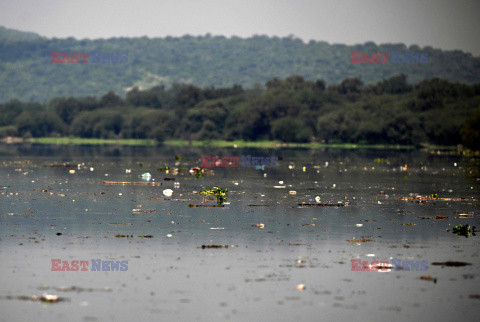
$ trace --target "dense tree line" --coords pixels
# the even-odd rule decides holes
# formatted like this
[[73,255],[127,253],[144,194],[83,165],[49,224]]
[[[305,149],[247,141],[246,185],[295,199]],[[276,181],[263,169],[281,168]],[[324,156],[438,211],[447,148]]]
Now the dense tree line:
[[204,140],[223,139],[228,140],[241,139],[249,141],[260,140],[280,140],[288,142],[363,143],[372,144],[402,144],[419,145],[425,143],[441,145],[463,144],[476,149],[480,149],[480,84],[472,85],[454,83],[437,78],[421,81],[413,85],[408,84],[406,75],[401,74],[374,84],[365,86],[359,78],[347,78],[339,84],[327,86],[324,80],[309,81],[298,75],[291,76],[283,80],[276,78],[267,81],[264,86],[258,84],[250,89],[243,89],[240,85],[224,88],[202,88],[185,84],[175,84],[167,90],[164,86],[157,86],[147,90],[131,89],[124,99],[111,91],[99,98],[90,96],[81,98],[67,97],[55,98],[44,104],[13,100],[0,105],[0,137],[11,136],[33,137],[52,136],[74,136],[90,138],[151,138],[160,141],[174,138]]
[[[191,36],[156,38],[118,38],[88,40],[46,38],[0,27],[0,103],[17,98],[33,102],[46,102],[55,97],[70,97],[99,96],[111,90],[124,97],[128,89],[137,86],[142,90],[158,85],[164,85],[169,88],[176,83],[189,83],[203,88],[211,86],[226,88],[238,84],[250,89],[257,82],[264,83],[275,77],[284,79],[295,73],[309,80],[324,79],[327,85],[336,84],[349,77],[359,77],[367,86],[401,73],[407,74],[410,84],[435,77],[451,81],[472,84],[480,82],[480,58],[461,51],[444,51],[430,47],[408,46],[401,44],[376,44],[372,42],[349,46],[318,41],[305,42],[295,37],[270,37],[258,35],[248,38],[213,36],[209,35],[195,37]],[[366,64],[351,63],[353,50],[371,54],[377,52],[383,53],[402,52],[415,53],[428,52],[428,63],[392,63]],[[124,63],[96,63],[89,59],[89,63],[52,63],[52,50],[64,53],[128,53],[128,61]]]

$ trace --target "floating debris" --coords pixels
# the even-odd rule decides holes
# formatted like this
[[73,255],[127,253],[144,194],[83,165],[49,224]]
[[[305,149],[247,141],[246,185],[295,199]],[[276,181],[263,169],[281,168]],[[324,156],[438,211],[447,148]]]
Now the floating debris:
[[59,297],[58,295],[52,295],[45,293],[41,296],[10,296],[0,297],[0,299],[15,300],[19,300],[37,302],[48,303],[48,304],[52,303],[56,303],[64,301],[68,301],[68,299]]
[[254,227],[263,229],[265,226],[265,224],[261,223],[259,224],[255,224],[251,226]]
[[132,209],[132,212],[135,213],[152,213],[157,211],[154,209]]
[[433,278],[429,275],[423,275],[425,276],[421,276],[420,279],[422,280],[433,281],[435,283],[437,282],[437,278]]
[[140,235],[137,237],[146,238],[153,238],[153,235]]
[[478,294],[473,294],[468,296],[470,297],[468,298],[476,299],[480,299],[480,295]]
[[171,189],[165,189],[164,191],[163,189],[163,194],[168,197],[172,196],[173,192],[173,190]]
[[374,240],[363,238],[359,239],[354,239],[346,240],[349,242],[369,242]]
[[117,238],[133,238],[133,235],[124,235],[118,234],[114,236]]
[[358,227],[362,227],[364,225],[362,224],[357,224],[354,226]]
[[211,244],[209,245],[202,245],[201,247],[202,249],[209,248],[227,248],[230,246],[228,245],[217,245]]
[[102,183],[109,185],[134,185],[153,186],[160,186],[163,184],[160,182],[125,182],[109,181],[105,181]]
[[168,198],[158,197],[149,198],[152,200],[160,200],[177,201],[191,201],[191,199],[182,199]]
[[303,284],[299,284],[296,286],[297,290],[305,290],[306,288],[307,287]]
[[430,264],[433,265],[444,266],[451,267],[460,267],[469,265],[473,265],[470,263],[454,261],[447,261],[445,262],[434,262]]
[[204,168],[196,167],[192,167],[189,171],[190,174],[195,175],[199,178],[204,174],[208,174],[210,175],[214,174],[214,172],[213,170],[209,170]]
[[147,181],[147,182],[151,180],[152,177],[151,174],[147,172],[148,173],[144,173],[141,175],[141,179]]
[[414,226],[417,224],[413,223],[403,223],[402,226]]
[[226,207],[223,205],[201,205],[190,204],[188,205],[190,208],[201,207]]
[[76,170],[69,170],[70,175],[71,174],[75,174]]
[[348,203],[342,204],[344,203],[319,203],[315,204],[307,203],[302,203],[297,205],[301,207],[297,207],[299,208],[310,207],[339,207],[348,206]]
[[459,198],[440,198],[433,196],[435,195],[425,196],[427,197],[423,196],[416,195],[418,196],[402,197],[398,197],[394,196],[393,198],[395,199],[404,200],[428,200],[447,201],[466,201],[473,202],[473,201],[477,202],[478,200],[479,199]]
[[448,216],[435,216],[431,217],[417,217],[424,220],[427,219],[442,220],[448,218]]
[[[89,288],[84,288],[76,286],[67,287],[62,286],[58,287],[51,287],[57,291],[62,292],[108,292],[112,292],[112,289],[108,287],[103,288],[99,289]],[[46,290],[50,288],[50,287],[45,285],[43,286],[38,288],[41,290]]]

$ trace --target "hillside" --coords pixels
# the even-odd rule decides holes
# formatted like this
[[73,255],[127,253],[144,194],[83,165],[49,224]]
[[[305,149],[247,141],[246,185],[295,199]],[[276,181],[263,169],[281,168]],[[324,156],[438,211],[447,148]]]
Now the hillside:
[[[461,51],[444,51],[430,47],[406,46],[402,44],[376,44],[371,42],[360,45],[350,46],[312,41],[308,43],[292,37],[283,38],[262,36],[248,38],[213,36],[208,35],[196,37],[191,36],[158,38],[120,38],[87,40],[47,38],[1,27],[0,35],[0,103],[16,98],[25,101],[44,102],[54,97],[65,96],[81,97],[91,95],[99,96],[111,90],[124,97],[127,89],[137,86],[142,90],[158,85],[170,86],[175,83],[187,83],[202,87],[228,87],[238,83],[248,89],[256,83],[264,85],[266,81],[275,77],[285,78],[291,75],[300,75],[309,80],[323,79],[328,84],[337,84],[347,77],[358,77],[366,84],[372,84],[401,73],[407,75],[410,83],[437,77],[454,82],[471,84],[480,82],[480,58]],[[428,63],[351,64],[351,51],[360,51],[369,53],[380,52],[390,53],[396,51],[414,53],[429,52]],[[52,50],[70,54],[74,53],[128,54],[128,61],[123,63],[52,63]]]

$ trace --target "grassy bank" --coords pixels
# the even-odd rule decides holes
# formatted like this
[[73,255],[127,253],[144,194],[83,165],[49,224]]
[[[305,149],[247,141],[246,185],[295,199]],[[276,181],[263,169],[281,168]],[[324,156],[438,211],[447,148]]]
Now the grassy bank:
[[[209,141],[200,141],[174,140],[167,140],[163,144],[173,146],[187,146],[191,145],[197,147],[211,147],[224,148],[228,147],[241,148],[310,148],[314,149],[321,148],[350,149],[414,149],[414,146],[406,145],[384,145],[378,144],[374,145],[362,144],[348,144],[350,143],[336,144],[308,143],[286,143],[278,141],[259,141],[249,142],[240,140],[236,141],[213,140]],[[41,138],[30,138],[23,141],[24,143],[62,145],[124,145],[147,146],[153,146],[158,144],[155,140],[147,139],[110,139],[88,138],[66,137],[55,138],[51,137],[45,137]],[[454,147],[442,147],[447,149]]]
[[[239,141],[232,141],[215,140],[211,141],[192,141],[190,145],[201,147],[224,147],[247,148],[314,148],[312,149],[321,148],[329,148],[352,149],[414,149],[414,146],[404,145],[379,145],[357,144],[351,144],[347,143],[341,144],[332,144],[310,143],[286,143],[278,141],[258,141],[250,142],[238,140]],[[164,142],[165,144],[175,146],[188,146],[189,142],[185,140],[172,140]]]
[[43,137],[41,138],[34,138],[24,139],[26,143],[42,144],[65,145],[125,145],[148,146],[155,145],[157,144],[155,140],[145,139],[111,139],[89,138],[65,137],[56,138],[50,137]]

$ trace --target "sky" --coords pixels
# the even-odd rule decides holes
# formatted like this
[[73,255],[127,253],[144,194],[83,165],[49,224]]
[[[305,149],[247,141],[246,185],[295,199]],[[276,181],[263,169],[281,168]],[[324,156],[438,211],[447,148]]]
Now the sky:
[[324,41],[333,44],[360,44],[370,41],[377,43],[403,43],[407,45],[429,46],[446,50],[462,50],[480,57],[480,1],[476,0],[366,0],[358,1],[336,0],[332,1],[314,0],[152,0],[74,0],[0,0],[0,25],[8,28],[34,32],[47,37],[89,39],[119,37],[156,37],[211,34],[216,35],[247,37],[255,35],[263,35],[284,37],[292,35],[307,42],[311,40]]

